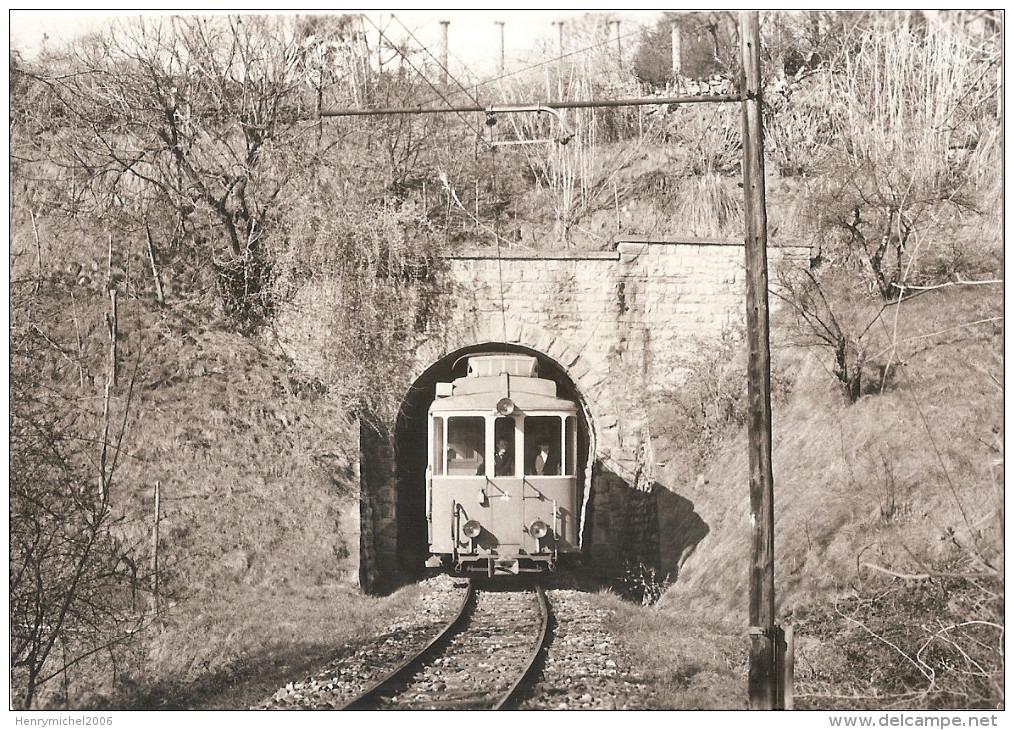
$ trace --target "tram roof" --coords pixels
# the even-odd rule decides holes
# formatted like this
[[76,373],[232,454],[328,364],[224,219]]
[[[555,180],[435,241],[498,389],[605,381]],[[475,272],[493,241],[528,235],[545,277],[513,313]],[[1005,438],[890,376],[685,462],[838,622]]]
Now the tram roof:
[[536,378],[512,377],[502,374],[496,377],[474,377],[460,378],[454,381],[452,395],[437,398],[430,407],[430,413],[457,411],[474,411],[478,414],[494,413],[498,401],[509,397],[520,411],[558,411],[576,415],[577,407],[573,401],[556,397],[556,384],[552,381]]

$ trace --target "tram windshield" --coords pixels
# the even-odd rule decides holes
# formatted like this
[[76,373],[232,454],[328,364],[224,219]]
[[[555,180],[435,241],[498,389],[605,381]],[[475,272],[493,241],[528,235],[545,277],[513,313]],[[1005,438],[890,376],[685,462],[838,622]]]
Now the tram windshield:
[[446,449],[447,463],[447,476],[472,476],[484,473],[485,433],[485,419],[480,416],[452,416],[447,419],[447,445]]
[[515,420],[511,418],[502,418],[495,419],[494,428],[494,476],[516,476]]
[[560,474],[561,456],[563,444],[562,437],[562,422],[560,416],[530,416],[525,419],[525,460],[526,474],[538,476],[554,476]]
[[[560,415],[535,415],[521,417],[496,417],[490,425],[485,416],[434,416],[431,421],[431,455],[432,473],[436,476],[469,476],[514,477],[523,474],[529,476],[574,476],[576,472],[576,417]],[[492,454],[492,463],[487,470],[486,458]],[[493,440],[487,455],[488,437]],[[492,424],[492,435],[486,430]]]

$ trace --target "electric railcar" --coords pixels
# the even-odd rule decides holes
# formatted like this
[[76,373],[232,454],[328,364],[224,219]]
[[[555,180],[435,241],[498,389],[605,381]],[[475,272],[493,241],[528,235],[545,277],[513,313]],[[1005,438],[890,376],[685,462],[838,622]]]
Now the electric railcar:
[[428,413],[428,465],[426,475],[426,508],[430,557],[426,560],[427,567],[450,567],[457,572],[481,572],[489,575],[554,570],[562,554],[578,552],[579,508],[577,469],[577,408],[574,402],[557,397],[556,382],[539,377],[536,357],[502,354],[469,356],[466,376],[436,386],[436,397]]

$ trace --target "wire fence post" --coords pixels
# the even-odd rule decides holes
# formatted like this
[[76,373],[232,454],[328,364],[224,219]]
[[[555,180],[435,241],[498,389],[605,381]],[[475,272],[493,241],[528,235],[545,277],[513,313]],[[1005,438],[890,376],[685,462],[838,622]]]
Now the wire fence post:
[[110,342],[109,347],[109,362],[108,381],[111,386],[115,387],[117,383],[118,367],[117,362],[118,358],[117,347],[118,333],[117,310],[117,289],[110,289],[108,293],[110,298],[110,311],[106,315],[107,330]]
[[35,291],[37,294],[41,287],[43,276],[41,242],[34,211],[29,211],[36,246],[37,262],[37,277],[35,285]]
[[159,562],[158,557],[159,545],[160,509],[160,481],[156,480],[153,493],[153,517],[151,559],[151,613],[155,616],[159,615],[158,595],[159,589]]
[[156,301],[160,307],[165,305],[165,300],[164,293],[153,249],[153,243],[149,224],[147,220],[144,221],[147,244],[147,248],[155,287]]

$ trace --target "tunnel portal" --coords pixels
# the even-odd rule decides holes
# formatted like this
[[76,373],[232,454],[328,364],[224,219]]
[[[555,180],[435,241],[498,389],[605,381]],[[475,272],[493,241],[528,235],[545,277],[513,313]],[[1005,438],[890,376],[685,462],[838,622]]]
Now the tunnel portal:
[[397,517],[396,550],[398,574],[403,579],[413,579],[422,574],[424,562],[428,556],[425,505],[425,475],[427,463],[427,412],[435,397],[435,387],[438,382],[448,382],[465,375],[468,355],[487,354],[521,354],[536,357],[539,365],[539,376],[554,381],[557,385],[559,397],[578,403],[578,489],[581,496],[582,524],[589,504],[593,432],[586,403],[563,367],[545,354],[521,345],[487,342],[458,349],[432,364],[411,386],[402,403],[394,433],[394,463],[396,488],[395,507]]
[[[411,370],[400,385],[406,390],[395,423],[373,424],[361,421],[359,581],[366,591],[377,591],[418,574],[427,555],[425,502],[426,416],[438,383],[464,374],[465,355],[490,352],[536,356],[543,376],[557,381],[559,394],[580,404],[581,560],[586,569],[602,577],[621,575],[631,565],[656,566],[668,573],[677,572],[708,529],[686,496],[695,474],[684,474],[674,484],[658,485],[647,404],[661,391],[679,386],[687,378],[686,358],[739,326],[743,319],[743,241],[700,239],[624,239],[609,251],[511,251],[500,253],[484,249],[448,255],[443,284],[451,310],[405,350]],[[303,361],[313,364],[318,332],[315,322],[294,317],[286,342]],[[806,266],[810,250],[802,246],[772,246],[769,251],[774,266]]]

